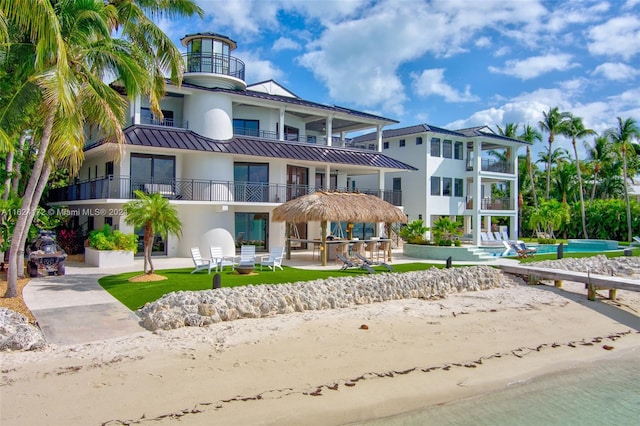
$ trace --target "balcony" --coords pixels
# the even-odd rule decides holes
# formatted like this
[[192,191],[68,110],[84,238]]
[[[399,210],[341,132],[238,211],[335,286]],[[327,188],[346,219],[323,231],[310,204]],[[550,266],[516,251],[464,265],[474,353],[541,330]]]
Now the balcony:
[[186,68],[185,73],[206,73],[227,75],[244,81],[245,75],[245,66],[244,62],[237,58],[227,55],[215,53],[192,53],[188,54],[182,54]]
[[[491,159],[486,159],[482,158],[481,161],[481,171],[502,173],[509,174],[514,174],[513,168],[511,162],[507,161]],[[466,171],[474,171],[474,160],[470,158],[467,162]]]
[[156,117],[141,116],[140,121],[141,124],[145,124],[150,125],[168,127],[173,127],[185,129],[188,129],[188,121],[176,121],[171,118],[165,118],[161,120],[154,118]]
[[[135,198],[134,191],[140,190],[146,193],[159,193],[169,199],[191,201],[232,203],[242,202],[251,203],[281,203],[314,192],[315,188],[304,185],[274,184],[190,179],[148,180],[136,179],[126,176],[110,176],[108,177],[79,182],[68,186],[52,189],[49,194],[49,202],[56,203],[102,199],[123,199],[127,200]],[[375,195],[394,205],[401,205],[402,200],[401,191],[385,190],[364,190],[360,189],[359,192]],[[343,188],[338,189],[342,191],[348,191]]]
[[[510,198],[483,198],[480,203],[480,210],[515,210]],[[474,203],[472,197],[467,197],[466,202],[466,209],[470,210],[474,209]]]

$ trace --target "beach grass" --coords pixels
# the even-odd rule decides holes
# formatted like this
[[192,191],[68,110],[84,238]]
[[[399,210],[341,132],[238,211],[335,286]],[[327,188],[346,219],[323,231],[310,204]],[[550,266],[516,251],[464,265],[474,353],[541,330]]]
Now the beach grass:
[[[204,272],[191,274],[192,268],[181,268],[155,271],[156,274],[168,277],[164,281],[130,282],[130,278],[140,275],[140,272],[130,272],[104,277],[99,280],[100,285],[112,295],[130,309],[135,310],[141,308],[145,304],[158,299],[165,294],[176,291],[195,291],[212,289],[215,273],[208,274]],[[221,287],[229,287],[266,284],[279,284],[290,283],[335,277],[342,277],[366,275],[366,271],[358,269],[336,270],[317,270],[301,269],[284,266],[282,271],[273,272],[266,269],[253,274],[242,275],[230,270],[220,272]],[[444,268],[444,264],[418,263],[393,264],[394,272],[405,272],[429,269],[433,267]],[[377,274],[387,270],[380,266],[373,266]]]

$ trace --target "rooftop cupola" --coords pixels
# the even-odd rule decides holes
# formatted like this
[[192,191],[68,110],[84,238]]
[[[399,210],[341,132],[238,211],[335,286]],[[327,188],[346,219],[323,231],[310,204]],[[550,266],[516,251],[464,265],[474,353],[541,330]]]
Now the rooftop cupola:
[[187,49],[187,53],[183,55],[185,59],[184,81],[196,85],[209,88],[215,87],[239,90],[247,89],[244,79],[245,64],[240,60],[230,55],[231,51],[236,50],[237,43],[226,36],[210,32],[187,35],[180,40]]

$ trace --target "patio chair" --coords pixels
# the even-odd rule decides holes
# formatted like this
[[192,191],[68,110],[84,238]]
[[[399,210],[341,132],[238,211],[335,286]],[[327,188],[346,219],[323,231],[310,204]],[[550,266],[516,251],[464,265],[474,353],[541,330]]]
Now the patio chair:
[[[505,251],[500,255],[503,257],[507,256],[509,255],[511,251],[515,251],[515,248],[507,241],[504,240],[502,241],[505,248]],[[516,253],[517,255],[517,250]]]
[[511,240],[510,239],[508,233],[505,231],[501,231],[502,240],[507,241]]
[[518,240],[516,243],[516,245],[522,249],[531,253],[536,253],[537,251],[537,249],[535,248],[529,247],[522,241]]
[[217,272],[219,267],[222,272],[225,266],[231,266],[231,269],[234,270],[235,263],[233,257],[228,256],[224,256],[222,247],[214,246],[210,246],[211,261],[215,264],[215,271]]
[[375,272],[370,265],[363,262],[357,263],[350,260],[345,256],[341,254],[336,254],[336,258],[343,263],[341,270],[343,271],[349,268],[355,268],[362,269],[366,270],[369,274],[373,274]]
[[255,266],[255,245],[241,245],[241,252],[237,266]]
[[385,267],[389,272],[393,272],[393,270],[392,266],[384,262],[374,262],[366,257],[359,253],[355,253],[355,256],[361,261],[367,265],[371,266],[378,265]]
[[493,233],[495,241],[499,242],[503,241],[503,239],[501,233],[497,231],[494,231]]
[[262,256],[260,262],[260,270],[262,270],[263,266],[268,266],[271,270],[275,272],[276,267],[283,269],[281,265],[283,259],[284,253],[284,247],[276,247],[271,250],[271,252],[267,255]]
[[192,259],[195,265],[195,269],[190,273],[192,274],[201,270],[207,269],[209,274],[210,274],[213,265],[211,260],[202,258],[199,247],[192,247],[191,250]]
[[525,249],[517,243],[511,243],[512,248],[516,252],[518,257],[521,258],[525,258],[533,256],[533,255],[536,251],[537,250],[527,248],[524,245]]
[[377,256],[379,241],[375,240],[370,240],[372,241],[367,241],[365,245],[365,255],[368,251],[369,255],[368,258],[373,259],[374,255],[375,252]]

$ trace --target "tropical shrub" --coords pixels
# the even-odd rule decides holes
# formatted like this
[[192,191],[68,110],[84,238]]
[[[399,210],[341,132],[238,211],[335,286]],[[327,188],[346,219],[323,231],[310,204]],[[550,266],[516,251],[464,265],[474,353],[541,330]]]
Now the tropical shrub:
[[89,247],[99,250],[123,250],[137,252],[138,242],[138,236],[135,234],[125,234],[117,230],[113,231],[109,225],[105,224],[102,229],[91,231],[89,234]]
[[453,221],[448,217],[442,217],[434,223],[433,230],[436,245],[441,246],[451,246],[456,236],[459,231],[459,227],[457,223]]
[[79,254],[83,252],[85,239],[84,234],[81,229],[66,229],[62,228],[57,233],[57,242],[60,247],[68,254]]
[[409,243],[412,244],[426,244],[427,242],[424,237],[424,234],[430,229],[427,227],[425,227],[422,219],[418,219],[408,223],[400,229],[399,235]]

